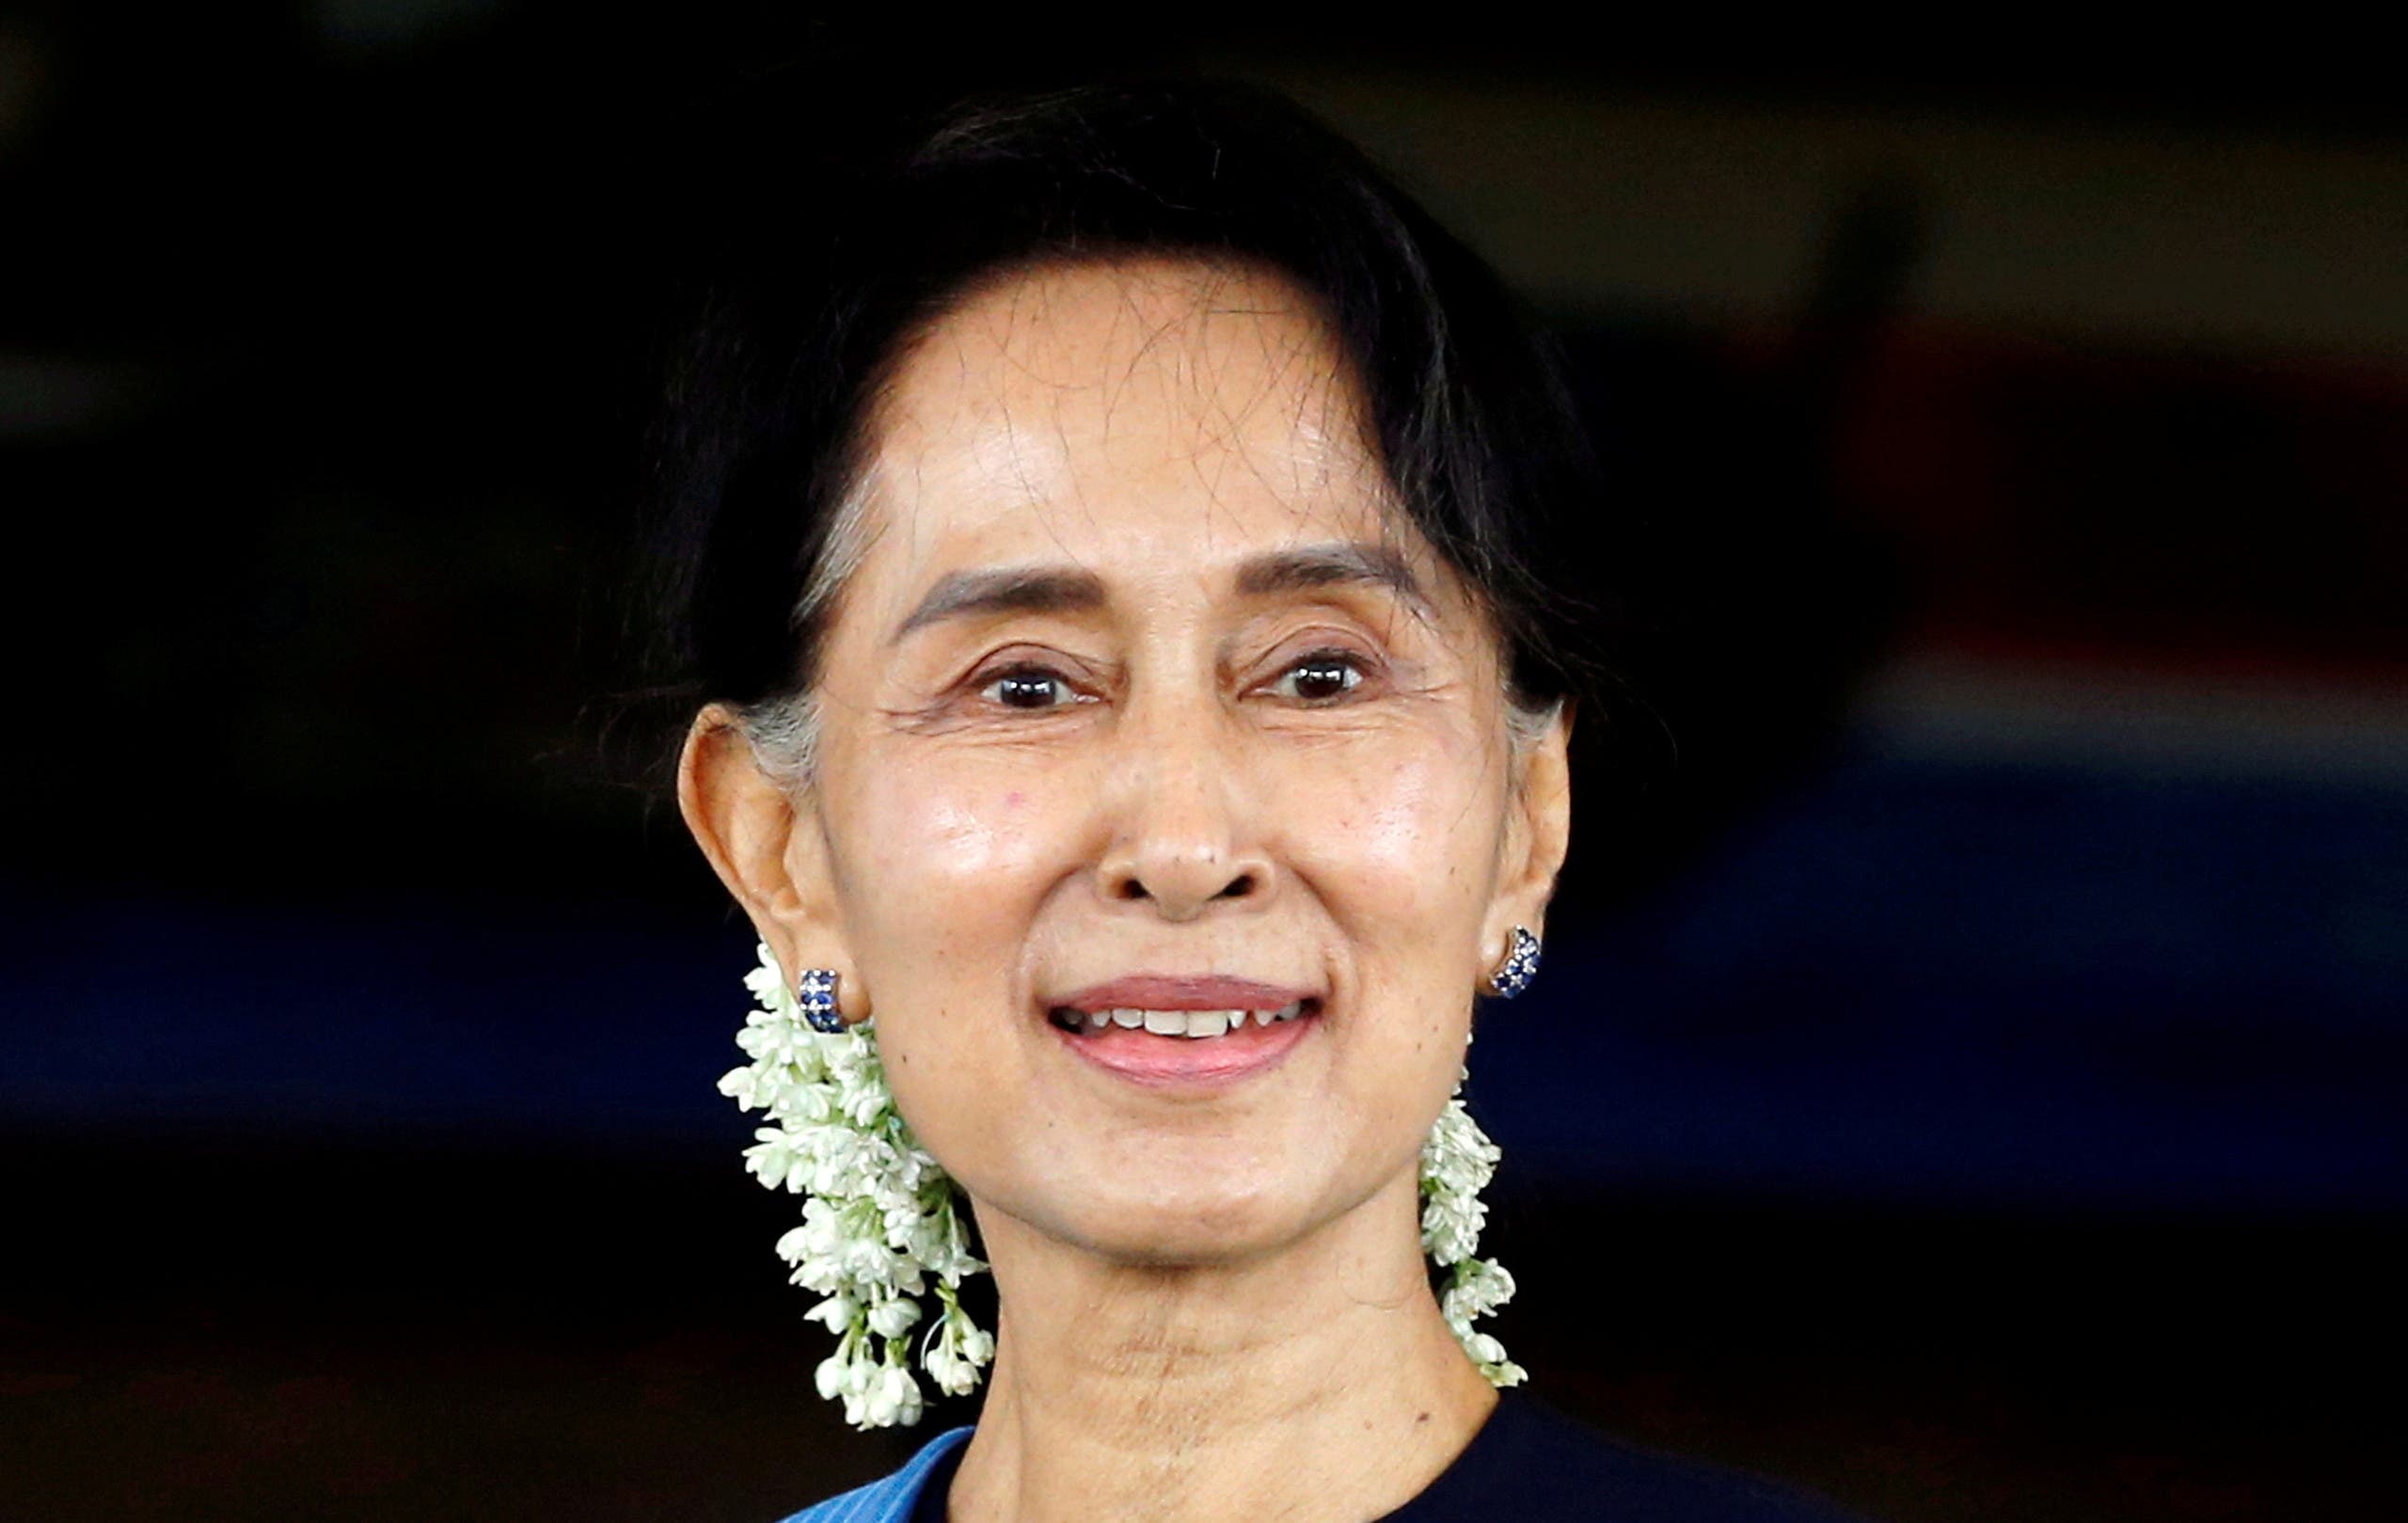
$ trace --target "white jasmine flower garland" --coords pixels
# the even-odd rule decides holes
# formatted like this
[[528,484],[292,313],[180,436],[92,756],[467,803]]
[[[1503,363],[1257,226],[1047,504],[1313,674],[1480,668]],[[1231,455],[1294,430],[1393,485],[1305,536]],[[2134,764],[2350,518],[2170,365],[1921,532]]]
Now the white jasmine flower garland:
[[1506,1304],[1515,1290],[1513,1278],[1498,1262],[1475,1257],[1478,1238],[1485,1224],[1486,1207],[1478,1196],[1491,1180],[1501,1151],[1470,1117],[1459,1093],[1467,1071],[1460,1072],[1456,1092],[1435,1122],[1420,1154],[1422,1245],[1446,1277],[1440,1298],[1442,1313],[1469,1356],[1493,1385],[1502,1388],[1523,1383],[1528,1372],[1511,1361],[1497,1338],[1474,1330],[1470,1323]]
[[777,1253],[793,1266],[790,1280],[823,1296],[805,1315],[839,1335],[837,1351],[816,1371],[820,1395],[842,1401],[847,1420],[861,1429],[917,1422],[923,1407],[923,1392],[909,1367],[910,1332],[925,1316],[917,1298],[934,1282],[940,1315],[920,1341],[920,1364],[944,1393],[959,1395],[974,1390],[993,1352],[993,1337],[976,1326],[957,1297],[962,1277],[987,1266],[971,1254],[950,1179],[915,1140],[892,1103],[868,1022],[828,1035],[806,1025],[784,974],[765,944],[745,981],[759,1002],[737,1040],[752,1061],[725,1074],[718,1087],[745,1109],[764,1111],[769,1120],[745,1153],[748,1167],[766,1186],[807,1194],[801,1225],[779,1239]]
[[[737,1040],[752,1061],[721,1077],[718,1089],[769,1120],[745,1153],[748,1168],[768,1187],[806,1194],[802,1224],[780,1238],[776,1252],[793,1266],[790,1280],[823,1296],[805,1315],[838,1335],[838,1348],[816,1372],[821,1396],[842,1401],[847,1420],[861,1429],[918,1422],[925,1403],[910,1367],[911,1331],[926,1315],[917,1298],[933,1288],[941,1310],[919,1342],[919,1363],[944,1394],[966,1395],[975,1388],[994,1351],[993,1336],[977,1327],[958,1299],[962,1277],[988,1267],[970,1253],[951,1179],[917,1143],[892,1102],[868,1021],[828,1035],[806,1025],[784,975],[765,944],[745,981],[758,1002]],[[1470,1323],[1509,1300],[1514,1282],[1499,1265],[1472,1256],[1486,1213],[1477,1195],[1492,1176],[1499,1151],[1465,1112],[1458,1088],[1421,1150],[1422,1243],[1448,1277],[1441,1294],[1442,1313],[1483,1374],[1500,1388],[1527,1378],[1493,1337],[1473,1331]]]

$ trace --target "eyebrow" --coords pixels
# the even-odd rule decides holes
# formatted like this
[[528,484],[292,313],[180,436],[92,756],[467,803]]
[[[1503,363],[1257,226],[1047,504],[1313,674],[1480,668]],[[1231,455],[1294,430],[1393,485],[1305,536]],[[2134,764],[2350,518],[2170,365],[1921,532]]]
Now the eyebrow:
[[[1010,612],[1084,611],[1101,607],[1107,599],[1102,580],[1090,571],[1035,565],[951,573],[941,579],[896,627],[890,643],[937,623]],[[1239,594],[1251,597],[1339,585],[1367,586],[1386,591],[1427,612],[1433,609],[1429,595],[1404,557],[1390,547],[1369,543],[1335,542],[1253,556],[1240,563],[1234,583]]]
[[1403,555],[1390,546],[1355,542],[1334,542],[1256,556],[1241,563],[1236,579],[1237,590],[1244,595],[1260,595],[1336,585],[1366,586],[1384,590],[1427,612],[1433,610],[1432,599]]

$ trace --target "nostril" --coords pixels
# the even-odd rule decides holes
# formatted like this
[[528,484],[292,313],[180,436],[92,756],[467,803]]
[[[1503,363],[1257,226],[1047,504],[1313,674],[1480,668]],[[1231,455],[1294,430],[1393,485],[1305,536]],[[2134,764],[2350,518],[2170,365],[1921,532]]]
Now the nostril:
[[1252,869],[1227,876],[1217,890],[1210,888],[1210,877],[1198,882],[1189,865],[1174,862],[1163,864],[1155,873],[1120,866],[1108,871],[1101,892],[1110,899],[1121,902],[1157,902],[1164,912],[1181,919],[1201,911],[1207,903],[1228,898],[1258,899],[1267,892],[1268,875]]

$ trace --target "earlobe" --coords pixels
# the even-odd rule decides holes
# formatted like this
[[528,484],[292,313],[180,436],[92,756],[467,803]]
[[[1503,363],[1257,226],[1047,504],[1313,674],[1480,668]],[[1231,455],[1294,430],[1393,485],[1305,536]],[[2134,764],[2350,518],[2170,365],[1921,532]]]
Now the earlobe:
[[[697,717],[682,748],[676,778],[681,815],[706,859],[791,980],[809,968],[842,967],[829,899],[824,844],[815,819],[760,768],[739,725],[724,705],[709,705]],[[847,1007],[858,1003],[855,992],[848,991]]]

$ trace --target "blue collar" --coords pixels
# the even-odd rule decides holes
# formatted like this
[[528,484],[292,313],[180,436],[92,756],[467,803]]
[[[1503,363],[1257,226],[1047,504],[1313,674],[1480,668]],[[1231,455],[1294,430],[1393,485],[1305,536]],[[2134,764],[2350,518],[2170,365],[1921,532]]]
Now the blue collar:
[[969,1437],[974,1429],[964,1425],[935,1436],[902,1467],[883,1478],[790,1515],[784,1523],[908,1523],[926,1479],[941,1459]]

